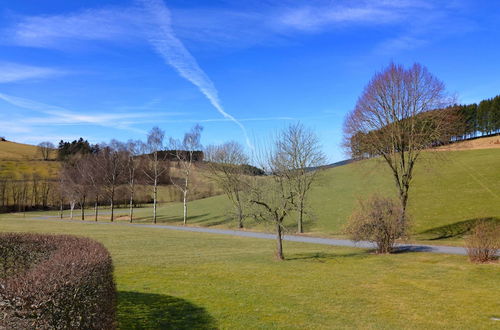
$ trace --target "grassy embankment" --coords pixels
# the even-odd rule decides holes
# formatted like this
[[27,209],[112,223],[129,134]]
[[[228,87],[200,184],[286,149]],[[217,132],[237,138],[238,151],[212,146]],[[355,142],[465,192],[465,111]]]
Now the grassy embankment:
[[0,231],[27,231],[72,234],[87,236],[102,242],[111,252],[115,266],[115,276],[119,293],[118,310],[119,327],[125,329],[175,328],[179,329],[206,328],[238,329],[291,328],[329,329],[333,328],[400,329],[409,328],[418,329],[492,329],[500,325],[491,318],[499,316],[500,277],[499,264],[476,265],[468,263],[466,257],[421,253],[406,253],[383,256],[373,255],[362,249],[344,248],[285,242],[286,261],[278,262],[271,258],[275,241],[132,227],[83,223],[59,223],[55,220],[25,220],[15,215],[1,215],[0,220]]
[[[444,150],[438,153],[425,153],[416,167],[414,185],[410,193],[409,211],[411,215],[413,238],[420,241],[437,244],[461,244],[463,235],[477,219],[492,219],[500,222],[500,150],[495,143],[497,137],[475,140],[474,145],[461,148],[455,145],[454,150]],[[306,223],[306,232],[315,235],[341,235],[343,227],[356,204],[358,199],[375,192],[395,195],[395,187],[386,165],[380,160],[372,159],[326,170],[322,173],[319,185],[313,188],[310,195],[312,220]],[[235,227],[236,223],[230,217],[230,205],[223,195],[189,202],[189,224],[200,226]],[[159,223],[179,224],[182,222],[182,203],[163,203],[159,209]],[[151,207],[136,209],[137,222],[151,222]],[[174,187],[163,187],[161,201],[168,201],[175,195],[169,190]],[[245,223],[248,229],[257,230],[265,230],[266,226],[249,220]],[[289,219],[288,224],[291,233],[295,231],[294,219]],[[489,149],[475,149],[477,143],[482,148],[485,143],[494,147]],[[198,182],[207,183],[203,175],[198,173]],[[122,215],[118,221],[127,221],[124,210]],[[101,220],[107,220],[104,212]],[[87,214],[91,216],[92,210],[87,210]],[[43,213],[49,215],[55,212]]]
[[[463,235],[477,219],[491,219],[499,221],[500,215],[500,149],[449,151],[445,153],[426,154],[416,169],[414,185],[411,191],[409,210],[411,216],[413,239],[436,244],[461,244]],[[321,177],[321,183],[313,189],[310,196],[313,219],[306,224],[306,232],[313,235],[341,235],[342,229],[358,199],[375,192],[395,195],[395,189],[391,174],[380,160],[369,160],[325,170]],[[230,205],[223,195],[189,202],[189,225],[217,227],[236,227],[236,222],[230,218]],[[159,208],[159,223],[180,224],[182,220],[182,203],[167,203]],[[137,222],[149,222],[151,218],[151,209],[147,207],[136,210]],[[245,223],[248,229],[257,230],[265,230],[266,226],[249,220]],[[292,233],[296,230],[292,217],[287,224]],[[127,221],[126,215],[122,215],[121,221]]]

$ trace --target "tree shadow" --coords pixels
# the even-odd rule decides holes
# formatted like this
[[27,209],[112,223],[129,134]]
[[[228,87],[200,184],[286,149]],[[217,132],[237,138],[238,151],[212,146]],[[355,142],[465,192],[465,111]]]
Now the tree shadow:
[[178,298],[166,295],[142,293],[138,292],[118,291],[118,298],[117,316],[118,320],[118,328],[123,329],[217,329],[217,325],[215,319],[202,307],[197,306],[185,300]]
[[285,259],[289,261],[296,260],[308,260],[320,262],[325,262],[328,260],[337,260],[342,258],[363,257],[369,256],[365,251],[356,252],[343,254],[328,253],[320,252],[303,253],[297,254],[287,255]]
[[404,245],[400,246],[394,247],[391,253],[392,254],[412,253],[417,252],[428,252],[432,251],[432,248],[431,247],[423,246],[415,246]]
[[[157,215],[157,223],[160,224],[164,223],[162,224],[178,223],[183,221],[183,219],[182,215],[180,216],[164,215]],[[134,218],[134,221],[136,221],[140,223],[147,222],[152,222],[152,218],[151,214],[146,216],[138,216]],[[187,220],[188,224],[191,221],[195,220],[195,221],[208,215],[210,215],[208,213],[204,213],[204,214],[189,216],[188,215]]]
[[496,223],[500,224],[500,218],[494,217],[485,217],[483,218],[479,218],[471,219],[454,223],[447,225],[434,228],[424,231],[418,234],[429,240],[436,240],[452,238],[458,238],[463,236],[469,233],[470,231],[478,222],[483,221]]

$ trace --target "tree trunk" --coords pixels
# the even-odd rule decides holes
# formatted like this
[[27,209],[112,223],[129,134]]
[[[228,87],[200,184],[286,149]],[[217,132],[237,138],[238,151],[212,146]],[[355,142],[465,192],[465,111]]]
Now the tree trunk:
[[130,196],[129,207],[129,215],[130,223],[134,222],[133,221],[133,191],[132,191]]
[[70,210],[71,208],[70,215],[70,219],[73,220],[73,212],[75,204],[76,203],[72,201],[71,203],[70,201]]
[[186,225],[187,223],[187,190],[184,190],[183,193],[183,224]]
[[85,203],[86,199],[84,195],[81,206],[81,220],[84,221],[85,219],[85,210],[84,212]]
[[241,204],[239,193],[240,192],[236,191],[236,204],[238,216],[238,225],[239,229],[243,229],[243,208]]
[[189,177],[189,171],[187,174],[186,172],[185,185],[183,192],[183,222],[185,226],[187,223],[187,197],[188,193]]
[[301,199],[299,207],[298,227],[297,230],[298,233],[303,233],[303,221],[304,205],[304,201]]
[[95,204],[95,211],[94,209],[95,216],[95,220],[97,223],[98,219],[98,204],[99,198],[98,200],[98,195],[96,195]]
[[157,178],[156,175],[154,180],[153,195],[153,223],[156,224],[157,220]]
[[63,219],[63,201],[61,198],[60,203],[60,219]]
[[277,222],[276,225],[276,235],[277,243],[276,258],[279,260],[284,260],[283,250],[282,243],[282,229],[279,222]]

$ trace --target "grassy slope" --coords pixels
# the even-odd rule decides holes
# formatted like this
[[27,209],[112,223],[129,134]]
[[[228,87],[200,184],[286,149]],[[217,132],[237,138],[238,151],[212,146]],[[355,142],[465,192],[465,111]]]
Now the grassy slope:
[[[6,141],[0,141],[0,176],[12,176],[20,179],[24,173],[30,174],[36,172],[43,177],[53,177],[58,170],[59,166],[58,162],[44,162],[36,146]],[[51,160],[55,158],[56,155],[54,151],[51,156]]]
[[[471,221],[480,218],[500,218],[500,148],[492,149],[466,150],[458,147],[456,151],[447,151],[427,154],[419,163],[416,169],[414,185],[410,193],[409,211],[413,221],[413,231],[419,240],[432,239],[451,236],[446,242],[456,244],[460,235]],[[306,224],[306,230],[316,235],[339,235],[349,215],[356,204],[356,200],[373,192],[395,194],[395,187],[386,165],[381,160],[369,160],[329,169],[323,173],[320,185],[312,189],[310,197],[314,220]],[[191,202],[189,208],[190,217],[189,222],[194,225],[232,227],[236,226],[230,216],[230,205],[223,195]],[[45,172],[56,171],[57,162],[25,161],[11,161],[0,162],[0,172],[16,171],[20,168],[27,172],[35,170]],[[182,207],[180,203],[168,203],[159,208],[160,222],[181,223]],[[0,153],[18,147],[25,151],[21,155],[28,155],[30,150],[34,151],[37,147],[0,141]],[[170,200],[178,197],[174,187],[162,187],[160,200]],[[140,221],[150,221],[151,210],[146,208],[136,210]],[[247,220],[247,227],[253,229],[266,229],[263,225]],[[203,175],[197,174],[197,181],[204,187],[209,185]],[[294,230],[293,218],[288,224],[291,231]],[[477,144],[484,139],[472,140]]]
[[322,329],[337,328],[394,329],[412,328],[483,329],[499,326],[490,317],[499,316],[500,277],[499,264],[479,265],[469,264],[465,257],[414,253],[380,256],[370,254],[361,249],[341,248],[285,242],[286,262],[277,262],[272,259],[273,241],[131,227],[14,219],[14,215],[2,215],[0,219],[0,231],[29,231],[74,234],[88,236],[103,242],[112,254],[115,266],[115,275],[119,292],[119,326],[124,329],[137,328],[152,329],[170,327],[182,329],[219,327],[224,329],[301,328]]
[[[420,240],[437,238],[448,235],[443,230],[450,230],[451,243],[457,243],[456,238],[460,236],[460,223],[479,218],[500,218],[500,149],[455,151],[426,154],[416,168],[414,186],[411,191],[409,210],[413,224],[413,231]],[[306,224],[306,230],[317,235],[327,234],[338,235],[359,198],[374,192],[386,193],[395,195],[395,189],[390,172],[380,160],[369,160],[326,170],[322,175],[321,183],[312,190],[310,198],[315,220]],[[230,205],[223,195],[191,202],[189,206],[190,223],[194,225],[236,227],[229,215]],[[160,222],[180,223],[182,212],[181,203],[173,203],[161,206],[159,210]],[[137,211],[141,221],[148,221],[152,210],[145,208]],[[246,227],[256,229],[265,229],[262,225],[256,224],[249,220]],[[291,231],[295,230],[293,219],[288,223]],[[450,224],[450,228],[439,228]]]

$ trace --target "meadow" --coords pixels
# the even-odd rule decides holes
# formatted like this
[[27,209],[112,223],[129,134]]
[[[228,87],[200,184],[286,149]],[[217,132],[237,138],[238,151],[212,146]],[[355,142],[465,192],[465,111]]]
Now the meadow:
[[[464,236],[477,220],[482,219],[500,222],[500,148],[498,148],[498,137],[489,137],[460,143],[437,152],[425,152],[417,164],[414,176],[414,184],[410,191],[409,210],[412,226],[412,240],[426,243],[462,245]],[[309,196],[310,206],[308,210],[309,216],[305,224],[306,234],[317,236],[342,236],[342,230],[358,200],[376,192],[395,196],[396,191],[391,174],[384,162],[379,159],[371,159],[323,170]],[[188,225],[230,228],[236,228],[236,223],[233,219],[231,205],[225,196],[221,195],[205,198],[208,195],[219,193],[218,188],[208,180],[201,170],[196,169],[193,179],[192,200],[189,204]],[[1,155],[7,156],[0,163],[0,174],[7,171],[24,172],[57,173],[59,163],[52,161],[44,162],[31,157],[36,154],[36,147],[9,142],[0,142]],[[180,200],[179,191],[173,186],[161,186],[159,192],[159,223],[182,224],[182,203],[171,201]],[[152,209],[147,205],[135,210],[136,222],[151,222]],[[244,224],[247,230],[268,230],[265,224],[257,223],[249,217]],[[285,223],[290,233],[295,233],[294,214]],[[119,210],[122,214],[117,221],[127,221],[126,210]],[[43,215],[56,215],[57,211],[36,213]],[[92,217],[93,209],[86,209],[87,218]],[[107,221],[105,208],[99,220]],[[15,159],[16,149],[21,158]],[[75,210],[75,217],[79,217],[79,211]],[[64,212],[69,217],[69,211]]]
[[404,253],[388,255],[375,255],[364,249],[331,247],[300,243],[285,242],[285,262],[278,262],[273,259],[274,241],[199,233],[189,233],[158,229],[124,226],[119,224],[67,223],[56,220],[36,220],[17,214],[0,215],[0,231],[59,233],[87,236],[102,242],[110,251],[114,260],[118,297],[118,323],[120,329],[156,329],[165,328],[188,329],[237,329],[304,328],[314,329],[343,328],[383,329],[406,328],[491,329],[500,326],[493,318],[499,316],[500,277],[499,264],[470,265],[466,257],[425,253]]
[[[416,169],[414,185],[410,193],[409,209],[412,225],[412,240],[434,244],[462,245],[464,236],[477,220],[482,219],[500,222],[500,149],[481,149],[440,152],[436,153],[425,153]],[[357,200],[376,192],[395,196],[396,190],[387,166],[380,160],[372,159],[324,170],[320,175],[318,183],[310,192],[310,218],[305,224],[306,234],[317,236],[342,236],[343,227],[352,211],[357,206]],[[190,201],[188,224],[198,226],[236,228],[238,224],[233,220],[231,206],[226,197],[222,195]],[[159,208],[158,223],[182,224],[182,203],[162,203]],[[149,206],[135,209],[136,222],[151,222],[152,211]],[[245,225],[248,230],[268,230],[265,224],[257,223],[252,219],[247,219]],[[296,229],[293,214],[286,223],[289,232],[294,233]],[[129,221],[124,209],[117,221]],[[43,215],[54,215],[58,212],[37,213]],[[86,213],[90,218],[93,211],[89,208]],[[106,222],[107,218],[104,214],[101,219]]]

